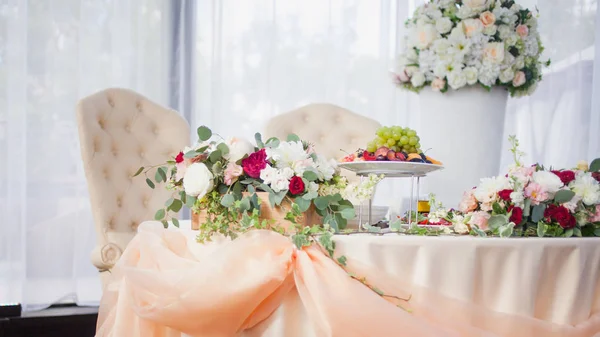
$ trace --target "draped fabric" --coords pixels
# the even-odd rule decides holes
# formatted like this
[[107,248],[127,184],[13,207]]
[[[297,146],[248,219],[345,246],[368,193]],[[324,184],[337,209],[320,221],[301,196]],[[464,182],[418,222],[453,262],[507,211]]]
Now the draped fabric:
[[[27,308],[38,308],[70,296],[82,303],[97,301],[101,294],[96,274],[88,259],[95,239],[77,142],[74,106],[77,100],[105,87],[118,86],[133,89],[157,102],[181,111],[193,127],[206,123],[225,137],[236,135],[252,137],[270,117],[308,103],[331,102],[386,123],[421,128],[428,126],[418,124],[418,96],[395,89],[388,75],[406,33],[402,24],[422,0],[207,0],[185,1],[149,0],[0,0],[0,220],[0,302],[23,302]],[[537,161],[556,166],[570,166],[578,160],[597,156],[600,142],[600,67],[595,67],[597,0],[520,0],[524,6],[541,9],[540,28],[546,48],[545,56],[554,61],[534,97],[510,100],[504,134],[517,134],[527,155],[526,162]],[[408,186],[401,181],[387,181],[378,188],[376,204],[398,206],[408,194]],[[510,153],[503,151],[502,167],[510,163]],[[468,151],[468,145],[458,143],[456,151]],[[458,126],[468,132],[470,125]]]

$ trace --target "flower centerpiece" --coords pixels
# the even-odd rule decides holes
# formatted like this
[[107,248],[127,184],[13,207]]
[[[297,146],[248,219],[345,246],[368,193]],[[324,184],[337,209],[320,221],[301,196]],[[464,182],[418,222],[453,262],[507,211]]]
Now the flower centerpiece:
[[460,234],[498,235],[504,237],[514,236],[565,237],[600,236],[600,158],[595,160],[589,165],[585,162],[581,162],[575,168],[559,170],[545,167],[541,165],[525,166],[519,161],[522,154],[518,148],[518,142],[514,136],[510,138],[515,162],[506,175],[482,179],[478,186],[466,192],[457,210],[448,210],[434,201],[432,203],[435,209],[429,216],[429,221],[435,223],[443,222],[449,224],[453,232]]
[[[187,148],[163,165],[158,165],[153,181],[148,175],[145,180],[151,188],[155,188],[155,183],[166,183],[166,187],[173,191],[173,195],[154,216],[166,226],[169,219],[178,227],[176,215],[185,204],[193,211],[193,221],[200,230],[201,239],[208,239],[217,232],[232,237],[244,229],[269,228],[284,232],[290,232],[317,224],[325,224],[334,231],[345,228],[348,220],[355,217],[353,202],[359,202],[371,198],[374,188],[382,177],[372,176],[360,183],[351,184],[339,172],[335,160],[329,160],[316,153],[313,145],[300,139],[295,135],[290,135],[285,142],[273,137],[263,142],[260,134],[255,134],[256,146],[245,140],[235,139],[225,141],[205,126],[200,126],[197,131],[200,142],[196,146]],[[144,172],[147,176],[151,168],[141,167],[135,175]]]
[[[543,49],[538,30],[537,14],[523,7],[513,0],[431,0],[418,7],[412,17],[405,22],[407,30],[403,52],[399,57],[398,66],[393,77],[397,86],[420,94],[421,126],[420,132],[438,152],[456,154],[444,162],[447,169],[424,181],[424,192],[433,192],[443,184],[445,188],[436,195],[446,204],[458,204],[460,193],[477,182],[477,178],[496,174],[500,163],[500,152],[502,148],[503,130],[508,94],[517,97],[533,93],[542,78],[542,68],[545,63],[540,60]],[[456,144],[471,144],[469,151],[455,151]],[[475,162],[479,164],[466,167],[465,162]],[[462,125],[462,128],[449,128],[448,125]],[[464,132],[465,127],[469,129],[468,133]]]

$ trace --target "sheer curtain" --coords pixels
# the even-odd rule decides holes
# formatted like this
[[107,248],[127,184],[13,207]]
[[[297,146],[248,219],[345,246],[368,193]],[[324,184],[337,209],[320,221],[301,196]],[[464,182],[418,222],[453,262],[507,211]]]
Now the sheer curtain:
[[0,303],[21,302],[30,310],[63,300],[74,300],[81,304],[98,302],[100,294],[99,277],[89,258],[95,239],[85,181],[81,163],[74,109],[77,100],[98,90],[115,86],[132,88],[165,105],[169,103],[169,60],[171,47],[169,2],[161,0],[97,0],[0,0]]
[[[417,96],[396,89],[388,76],[405,34],[403,22],[423,0],[39,0],[0,0],[0,223],[0,302],[22,302],[32,309],[70,296],[82,304],[97,301],[100,295],[97,275],[88,258],[95,239],[80,159],[74,115],[75,101],[89,93],[111,86],[128,87],[182,112],[193,126],[207,124],[224,136],[244,136],[250,138],[273,116],[311,102],[331,102],[386,123],[420,128]],[[594,67],[597,36],[597,0],[521,0],[522,5],[539,8],[547,55],[554,60],[537,92],[533,97],[510,100],[504,133],[518,135],[528,156],[527,160],[562,166],[599,155],[600,113],[600,67]],[[377,204],[396,205],[408,192],[402,181],[384,182],[377,193]],[[502,167],[511,161],[505,150]],[[468,144],[462,144],[456,150],[468,150]]]

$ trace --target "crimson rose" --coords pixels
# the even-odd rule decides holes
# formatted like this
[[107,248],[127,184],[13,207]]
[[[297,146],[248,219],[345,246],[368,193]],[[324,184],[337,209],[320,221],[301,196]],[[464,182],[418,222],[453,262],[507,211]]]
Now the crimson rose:
[[568,185],[571,181],[575,180],[575,173],[572,171],[568,170],[565,170],[561,171],[553,171],[551,172],[558,176],[564,185]]
[[305,185],[301,177],[297,176],[295,176],[291,178],[289,186],[289,190],[292,195],[296,195],[301,194],[303,191],[304,193]]
[[510,206],[509,211],[513,210],[512,211],[509,221],[514,223],[517,225],[518,225],[522,222],[523,218],[523,209],[519,207],[511,207]]
[[514,191],[509,189],[505,189],[498,192],[499,197],[502,199],[502,200],[510,202],[511,201],[510,194]]
[[176,157],[175,159],[176,163],[180,163],[184,161],[184,156],[183,152],[180,152]]
[[600,172],[593,172],[592,175],[592,177],[596,179],[599,183],[600,181]]
[[547,209],[545,210],[544,215],[547,220],[555,221],[564,229],[571,229],[575,227],[576,223],[575,217],[571,214],[569,210],[563,206],[549,205]]
[[264,148],[258,151],[251,154],[246,158],[242,160],[242,166],[245,173],[249,176],[256,179],[260,178],[260,173],[267,165],[266,156],[266,152]]

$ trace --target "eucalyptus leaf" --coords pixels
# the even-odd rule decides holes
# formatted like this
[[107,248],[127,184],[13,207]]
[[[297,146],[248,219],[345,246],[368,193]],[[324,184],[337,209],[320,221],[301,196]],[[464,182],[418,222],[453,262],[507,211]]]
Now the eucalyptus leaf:
[[495,214],[504,214],[506,213],[504,209],[502,208],[498,202],[494,202],[496,203],[493,203],[492,207]]
[[233,195],[231,194],[225,194],[222,198],[220,204],[221,202],[221,205],[228,208],[234,205],[235,199]]
[[318,210],[322,210],[326,209],[329,205],[329,197],[327,196],[320,196],[322,197],[317,197],[314,201],[315,206]]
[[162,174],[161,176],[161,173],[160,175],[161,171],[160,169],[157,169],[155,173],[155,181],[159,183],[161,182],[166,180],[167,179],[163,180]]
[[600,171],[600,158],[596,158],[591,162],[589,170],[591,172],[596,172]]
[[146,182],[149,187],[153,189],[155,188],[155,184],[148,178],[146,178]]
[[171,205],[170,207],[171,211],[175,212],[176,213],[180,211],[183,206],[183,204],[181,200],[177,199],[175,199]]
[[300,141],[300,138],[295,134],[289,134],[287,137],[287,141],[290,142],[296,142]]
[[524,200],[523,214],[523,218],[526,218],[530,216],[531,212],[531,199],[528,198]]
[[204,126],[200,126],[197,130],[197,132],[198,136],[201,141],[205,141],[209,140],[212,136],[212,132],[208,127]]
[[159,209],[155,214],[154,219],[157,220],[162,220],[165,216],[165,210],[163,209]]
[[492,215],[488,221],[488,225],[490,229],[494,230],[499,228],[508,224],[508,219],[506,215]]
[[162,223],[164,228],[168,228],[168,222],[166,220],[162,220],[161,223]]
[[276,205],[276,201],[275,192],[271,192],[273,191],[269,192],[269,202],[271,207],[275,207]]
[[259,196],[255,193],[254,192],[251,196],[250,200],[251,202],[252,208],[260,210],[260,203],[258,197]]
[[353,207],[349,207],[341,210],[341,215],[344,219],[349,220],[353,219],[356,215],[355,213],[355,209]]
[[267,185],[263,183],[264,184],[260,184],[259,187],[262,191],[268,192],[270,193],[274,193],[274,191]]
[[144,167],[140,167],[133,176],[134,177],[138,176],[144,169]]
[[246,197],[241,200],[240,209],[242,211],[249,211],[251,208],[251,204],[250,197]]
[[559,190],[555,195],[554,201],[560,204],[569,202],[575,195],[574,191],[564,189],[566,190]]
[[189,158],[187,159],[194,158],[199,155],[198,154],[196,151],[192,150],[188,152],[187,151],[184,155],[184,158]]
[[180,197],[180,201],[181,199],[182,203],[186,204],[187,202],[186,198],[187,196],[185,192],[186,191],[180,191],[179,195]]
[[531,217],[533,222],[538,222],[544,218],[544,212],[546,208],[545,204],[541,204],[533,206],[533,208]]
[[339,230],[346,228],[347,224],[347,219],[344,218],[341,213],[337,212],[339,213],[335,213],[335,217],[336,223],[338,227],[336,228],[334,228],[336,232],[339,232]]
[[218,176],[222,174],[223,172],[223,167],[221,162],[217,162],[212,165],[212,171],[213,175],[217,175]]
[[594,231],[594,235],[598,237],[600,237],[600,228],[595,230]]
[[228,192],[229,188],[227,185],[223,184],[219,184],[217,188],[217,190],[219,193],[220,194],[226,194]]
[[255,187],[251,185],[249,185],[248,188],[248,192],[252,194],[256,192]]
[[174,226],[178,228],[180,227],[179,220],[176,218],[172,218],[172,222]]
[[302,198],[296,198],[294,202],[297,204],[301,212],[306,212],[309,208],[311,204],[311,200],[307,200]]
[[223,143],[219,143],[217,147],[218,150],[221,151],[222,155],[227,155],[230,151],[230,150],[227,144]]
[[478,228],[474,227],[472,229],[473,233],[474,232],[480,237],[487,237],[487,234],[482,230]]
[[313,182],[317,180],[318,180],[318,176],[315,172],[309,171],[308,170],[303,173],[303,177],[308,180],[308,181]]
[[537,234],[540,238],[545,236],[548,226],[543,222],[541,221],[537,223]]
[[312,191],[307,193],[302,196],[302,199],[308,200],[312,200],[318,197],[318,192],[314,191]]
[[165,202],[164,206],[165,205],[166,208],[167,206],[167,209],[170,208],[171,204],[173,203],[175,199],[174,198],[170,198]]
[[268,147],[275,148],[279,146],[280,145],[280,141],[279,139],[275,137],[270,137],[265,143],[266,146]]
[[511,222],[507,224],[500,227],[499,229],[499,233],[500,237],[505,238],[512,236],[515,225],[513,222]]
[[339,226],[338,224],[335,216],[333,216],[329,221],[328,223],[336,232],[339,231]]
[[569,229],[565,231],[564,236],[567,238],[569,238],[573,236],[574,232],[574,230],[573,229]]
[[580,228],[575,227],[573,230],[574,231],[573,235],[577,237],[582,237],[582,232]]
[[287,193],[287,190],[281,190],[283,191],[276,192],[275,195],[275,202],[277,206],[281,204]]
[[188,208],[192,208],[195,204],[197,200],[197,198],[193,196],[187,195],[185,204]]
[[257,146],[261,149],[265,147],[265,145],[262,140],[262,137],[260,133],[255,133],[255,139]]
[[205,146],[201,147],[195,150],[197,151],[194,151],[198,154],[200,154],[206,151],[209,147],[210,146]]
[[162,180],[166,182],[167,180],[167,174],[168,168],[163,166],[164,167],[159,167],[157,171],[158,171],[162,178]]
[[214,151],[210,153],[209,158],[210,161],[214,163],[222,159],[222,155],[221,151],[217,149],[217,150]]

